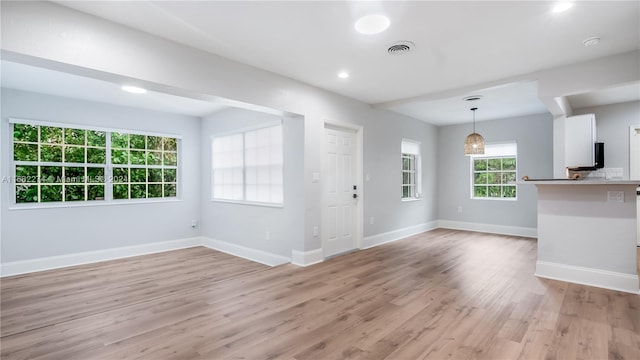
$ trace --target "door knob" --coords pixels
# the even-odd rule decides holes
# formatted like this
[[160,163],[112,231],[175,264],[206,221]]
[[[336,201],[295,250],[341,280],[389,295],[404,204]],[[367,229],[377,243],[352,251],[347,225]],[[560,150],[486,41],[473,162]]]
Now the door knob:
[[359,196],[357,194],[353,194],[353,198],[355,199]]

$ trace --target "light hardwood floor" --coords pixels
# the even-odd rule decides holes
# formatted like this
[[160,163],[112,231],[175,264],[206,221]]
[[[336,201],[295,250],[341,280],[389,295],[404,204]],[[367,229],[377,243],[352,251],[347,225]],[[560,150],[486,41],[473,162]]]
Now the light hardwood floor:
[[439,229],[389,244],[345,255],[307,268],[287,265],[271,268],[204,248],[195,248],[1,279],[1,355],[3,359],[433,359],[640,359],[640,296],[533,277],[537,243],[532,239]]

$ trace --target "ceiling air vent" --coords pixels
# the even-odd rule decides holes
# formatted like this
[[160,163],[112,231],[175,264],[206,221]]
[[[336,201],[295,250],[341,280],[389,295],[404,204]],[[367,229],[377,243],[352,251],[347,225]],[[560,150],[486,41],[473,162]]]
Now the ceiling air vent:
[[463,98],[464,101],[468,101],[472,102],[473,101],[477,101],[479,100],[484,96],[480,95],[472,95]]
[[392,55],[401,55],[408,52],[413,49],[415,45],[413,42],[409,41],[398,41],[392,45],[387,49],[388,53]]

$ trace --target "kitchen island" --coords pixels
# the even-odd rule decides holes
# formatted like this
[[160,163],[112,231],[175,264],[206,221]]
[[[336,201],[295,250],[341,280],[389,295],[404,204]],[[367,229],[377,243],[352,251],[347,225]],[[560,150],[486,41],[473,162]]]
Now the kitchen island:
[[538,197],[538,256],[536,266],[536,276],[640,294],[636,249],[637,233],[636,187],[640,185],[640,181],[618,180],[528,180],[518,184],[532,184],[537,187]]

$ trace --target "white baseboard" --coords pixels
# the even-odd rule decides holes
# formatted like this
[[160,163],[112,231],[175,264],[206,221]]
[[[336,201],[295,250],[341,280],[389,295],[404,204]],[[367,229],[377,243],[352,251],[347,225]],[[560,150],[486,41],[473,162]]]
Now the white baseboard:
[[290,263],[292,259],[279,255],[251,248],[218,240],[208,238],[204,238],[202,245],[211,249],[219,251],[270,266],[275,266]]
[[444,220],[438,220],[438,227],[449,229],[473,231],[498,234],[535,238],[537,238],[537,228],[532,228],[509,226],[488,224],[467,222]]
[[363,250],[365,249],[380,245],[386,243],[402,239],[411,236],[437,228],[437,224],[436,220],[431,222],[425,223],[396,230],[379,234],[368,236],[364,238]]
[[197,237],[183,239],[123,247],[63,255],[11,262],[1,264],[0,269],[0,276],[2,277],[73,266],[136,256],[194,247],[202,245],[202,238]]
[[324,260],[322,247],[311,251],[303,252],[295,250],[292,250],[292,264],[300,266],[309,266],[318,263],[322,262]]
[[602,270],[541,261],[537,261],[535,275],[539,277],[569,282],[614,290],[636,294],[640,294],[639,279],[638,275],[614,272]]

